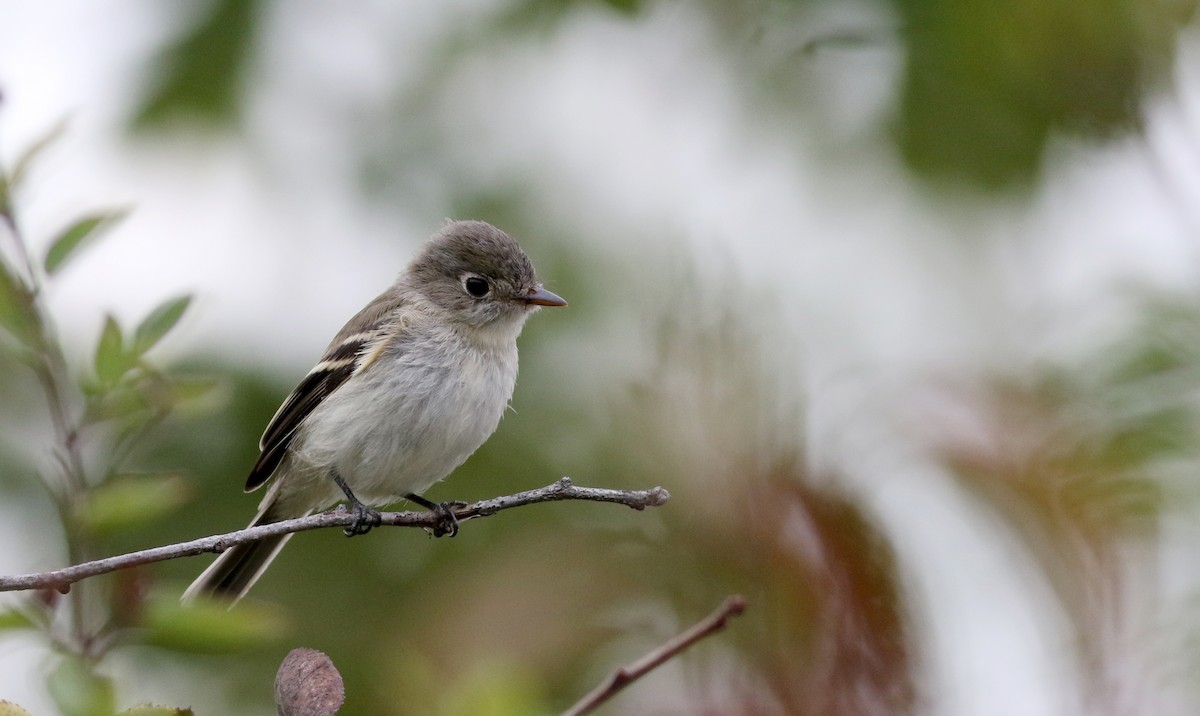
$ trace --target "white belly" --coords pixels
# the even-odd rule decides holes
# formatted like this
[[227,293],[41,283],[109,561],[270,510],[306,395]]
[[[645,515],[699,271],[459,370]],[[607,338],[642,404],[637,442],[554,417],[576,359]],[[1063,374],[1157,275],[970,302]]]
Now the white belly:
[[335,468],[361,501],[375,506],[396,502],[408,493],[420,493],[458,467],[494,432],[511,397],[518,369],[515,340],[510,350],[484,351],[459,344],[454,352],[462,360],[439,364],[414,360],[410,353],[384,355],[364,372],[351,378],[314,410],[298,432],[280,492],[281,499],[318,509],[344,498],[330,476]]

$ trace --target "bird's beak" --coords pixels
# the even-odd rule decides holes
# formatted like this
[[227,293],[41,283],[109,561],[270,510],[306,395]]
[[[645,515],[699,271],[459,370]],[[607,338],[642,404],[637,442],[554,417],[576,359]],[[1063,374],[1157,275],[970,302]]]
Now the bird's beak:
[[567,302],[562,298],[555,294],[543,288],[540,287],[529,290],[528,294],[518,299],[528,305],[549,306],[566,306]]

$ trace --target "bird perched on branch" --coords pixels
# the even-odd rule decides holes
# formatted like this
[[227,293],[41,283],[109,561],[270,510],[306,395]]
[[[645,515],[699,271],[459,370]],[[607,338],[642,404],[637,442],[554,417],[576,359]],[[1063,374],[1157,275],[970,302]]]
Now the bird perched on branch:
[[[379,524],[379,513],[372,508],[407,498],[440,513],[446,525],[441,531],[453,534],[457,528],[450,510],[418,495],[459,466],[494,432],[513,392],[518,369],[517,338],[526,320],[542,306],[564,306],[567,302],[538,283],[532,263],[517,243],[501,230],[479,220],[449,222],[420,251],[394,284],[351,318],[330,343],[322,358],[281,405],[260,439],[260,454],[245,483],[248,492],[271,483],[251,527],[303,516],[345,499],[356,518],[346,534],[362,534]],[[238,600],[250,589],[291,535],[286,534],[232,547],[225,552],[184,592],[184,601],[203,594]]]

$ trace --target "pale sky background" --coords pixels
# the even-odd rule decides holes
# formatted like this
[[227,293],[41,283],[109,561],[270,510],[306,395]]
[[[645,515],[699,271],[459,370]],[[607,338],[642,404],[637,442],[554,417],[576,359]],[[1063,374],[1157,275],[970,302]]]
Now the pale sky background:
[[[611,265],[630,265],[628,281],[648,281],[686,245],[713,280],[730,273],[781,298],[762,310],[781,340],[804,351],[813,461],[839,465],[849,476],[889,474],[888,481],[853,485],[879,516],[901,551],[921,625],[933,635],[927,659],[929,713],[1047,716],[1079,712],[1064,643],[1069,637],[1028,554],[976,529],[989,516],[968,506],[949,478],[904,448],[900,433],[925,407],[912,405],[911,384],[922,377],[1068,357],[1097,348],[1119,327],[1119,288],[1134,282],[1176,288],[1197,286],[1200,215],[1200,44],[1193,33],[1182,36],[1174,93],[1153,104],[1146,136],[1102,146],[1059,143],[1031,203],[958,203],[917,191],[874,128],[890,111],[902,48],[887,43],[820,53],[810,63],[812,141],[796,152],[795,131],[740,105],[735,76],[722,65],[701,17],[680,6],[652,12],[647,22],[627,23],[601,11],[579,13],[543,42],[502,46],[450,74],[442,131],[460,138],[448,161],[481,182],[528,168],[548,227],[586,237]],[[121,127],[145,79],[139,71],[177,27],[162,21],[164,4],[140,0],[0,2],[0,156],[7,159],[63,117],[70,121],[65,137],[33,175],[21,206],[29,236],[45,240],[70,217],[96,207],[130,206],[130,218],[65,272],[51,299],[72,346],[91,346],[105,310],[132,324],[165,296],[194,291],[198,301],[162,357],[217,351],[300,375],[345,318],[388,283],[443,216],[435,185],[420,216],[373,210],[359,202],[348,148],[358,140],[345,117],[384,109],[395,82],[415,75],[413,65],[442,32],[496,6],[487,0],[287,4],[272,15],[244,141],[219,139],[187,145],[128,141]],[[1151,609],[1176,607],[1200,586],[1195,560],[1183,558],[1200,537],[1185,515],[1173,515]],[[38,675],[47,661],[30,639],[0,641],[0,695],[39,713],[52,712]],[[633,365],[609,360],[627,350],[618,319],[596,336],[574,333],[564,349],[597,392]],[[0,509],[0,571],[27,571],[59,564],[55,544],[25,548],[38,517]],[[123,684],[122,704],[149,698],[176,703],[212,695],[177,675],[155,683]],[[812,12],[813,34],[851,22],[890,27],[874,5],[850,3]],[[1172,714],[1169,692],[1157,706]],[[623,298],[616,315],[637,307]]]

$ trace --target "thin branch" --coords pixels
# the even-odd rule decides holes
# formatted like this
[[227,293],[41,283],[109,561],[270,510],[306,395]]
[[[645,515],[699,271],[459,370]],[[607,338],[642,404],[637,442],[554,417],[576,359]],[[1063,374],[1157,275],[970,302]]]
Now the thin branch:
[[[0,591],[14,591],[34,589],[53,589],[65,593],[70,590],[70,585],[87,578],[135,566],[205,553],[220,553],[238,544],[256,541],[271,536],[323,528],[348,526],[356,519],[353,513],[340,507],[330,511],[175,544],[158,547],[88,562],[52,571],[11,576],[0,576]],[[662,486],[646,490],[630,491],[575,486],[567,476],[546,487],[481,501],[452,509],[459,522],[492,515],[504,509],[545,502],[564,500],[585,500],[617,503],[639,510],[663,505],[671,496]],[[434,528],[439,519],[433,512],[381,512],[381,525]]]
[[[68,560],[74,562],[92,558],[91,543],[83,539],[71,516],[79,501],[83,499],[88,487],[82,452],[78,441],[79,421],[68,397],[72,388],[65,355],[45,304],[44,287],[45,274],[40,271],[31,254],[9,195],[6,190],[3,215],[19,266],[13,266],[13,279],[21,296],[21,307],[32,324],[30,334],[22,341],[32,354],[29,364],[42,388],[55,438],[63,484],[57,485],[44,481],[54,501],[66,537]],[[86,611],[85,592],[79,591],[71,595],[70,628],[73,633],[75,646],[83,646],[92,641],[87,632],[84,616]],[[0,176],[9,190],[16,187],[21,161],[11,176],[0,166]],[[23,269],[24,277],[19,277],[14,273]]]
[[563,713],[563,716],[585,716],[608,701],[621,690],[706,637],[725,628],[731,618],[742,613],[746,607],[746,600],[740,595],[728,596],[716,610],[684,632],[648,653],[636,662],[617,669],[602,683]]

